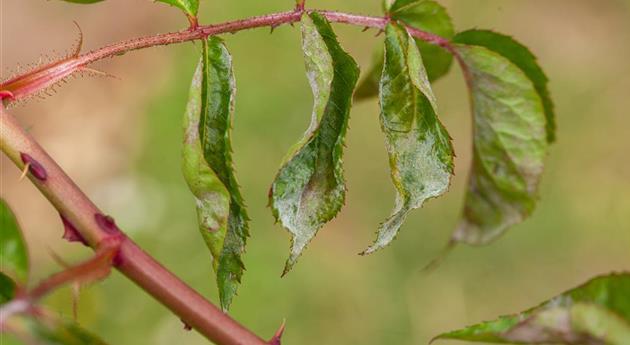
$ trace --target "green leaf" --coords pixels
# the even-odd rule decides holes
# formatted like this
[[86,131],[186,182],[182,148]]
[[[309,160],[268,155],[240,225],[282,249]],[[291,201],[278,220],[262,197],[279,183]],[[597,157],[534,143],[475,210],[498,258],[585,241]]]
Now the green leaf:
[[[454,28],[451,20],[445,8],[436,2],[428,0],[399,1],[394,2],[389,13],[392,19],[398,20],[408,25],[440,36],[446,38],[451,38],[454,34]],[[430,44],[416,38],[416,43],[420,49],[429,80],[432,82],[444,76],[449,70],[452,63],[452,55],[443,49],[435,45]],[[356,100],[370,98],[378,94],[379,83],[383,68],[383,55],[382,50],[377,50],[374,55],[372,66],[360,84],[355,95]]]
[[27,248],[16,218],[8,205],[4,200],[0,199],[0,273],[2,273],[20,285],[24,285],[28,282],[29,266],[29,261]]
[[90,4],[100,2],[105,0],[62,0],[64,1],[72,3],[81,4]]
[[9,329],[15,337],[27,344],[50,345],[106,345],[106,343],[94,335],[82,328],[79,324],[74,321],[56,316],[48,311],[42,310],[35,316],[23,315],[15,316],[8,320]]
[[422,63],[422,58],[415,42],[403,27],[391,23],[386,29],[385,50],[385,64],[381,80],[380,93],[381,115],[381,127],[386,136],[386,143],[391,170],[391,177],[397,192],[395,208],[391,216],[380,226],[375,243],[363,253],[368,254],[389,244],[395,237],[408,214],[411,210],[421,207],[427,199],[437,197],[447,191],[453,171],[453,150],[448,132],[438,119],[436,101]]
[[302,140],[292,148],[286,157],[272,185],[270,192],[270,204],[275,217],[292,234],[292,245],[290,256],[286,263],[284,273],[288,272],[296,262],[302,251],[324,224],[334,218],[344,204],[345,194],[345,184],[343,176],[342,159],[344,140],[347,129],[353,91],[359,76],[359,69],[353,58],[341,48],[328,21],[318,13],[314,12],[302,19],[303,49],[307,74],[314,96],[314,104],[311,123]]
[[453,42],[469,45],[482,46],[499,54],[506,58],[522,70],[533,83],[535,88],[542,100],[546,117],[546,122],[547,139],[550,143],[555,141],[555,131],[556,127],[555,120],[554,108],[547,85],[549,80],[540,66],[539,66],[536,58],[527,47],[518,42],[511,37],[488,30],[478,30],[474,29],[459,33],[453,38]]
[[9,277],[3,273],[0,272],[0,305],[5,303],[13,299],[15,295],[16,289],[17,287],[14,281]]
[[630,277],[629,273],[596,277],[583,285],[568,291],[536,307],[515,315],[504,316],[494,321],[490,321],[471,326],[464,329],[438,335],[435,339],[453,339],[483,342],[531,344],[550,343],[579,344],[600,344],[619,345],[630,344]]
[[385,13],[389,13],[389,11],[391,7],[396,0],[382,0],[382,8]]
[[515,65],[506,58],[484,47],[455,44],[454,47],[461,58],[464,72],[470,88],[473,113],[474,117],[473,160],[463,214],[463,219],[453,236],[454,241],[477,245],[485,244],[495,239],[503,233],[511,226],[521,222],[532,213],[536,205],[538,185],[543,171],[543,166],[548,147],[545,129],[546,122],[542,101],[530,79]]
[[179,8],[186,14],[191,17],[196,17],[197,15],[199,4],[199,0],[156,0],[156,1],[168,4]]
[[183,157],[183,172],[190,189],[196,198],[198,218],[201,233],[213,257],[213,265],[216,275],[221,304],[224,310],[228,309],[240,283],[244,268],[241,256],[245,250],[246,239],[248,235],[248,218],[232,166],[231,143],[231,125],[234,108],[234,99],[236,90],[231,57],[220,38],[210,37],[203,47],[203,55],[193,78],[185,119],[185,135]]

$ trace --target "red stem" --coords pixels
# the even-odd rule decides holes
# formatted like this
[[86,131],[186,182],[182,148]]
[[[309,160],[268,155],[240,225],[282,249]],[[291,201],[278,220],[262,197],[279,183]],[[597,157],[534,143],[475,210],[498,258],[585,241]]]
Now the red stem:
[[[383,30],[390,20],[388,17],[376,17],[321,10],[306,10],[298,3],[295,9],[291,11],[270,14],[217,24],[201,26],[192,20],[188,29],[182,31],[162,34],[134,39],[113,44],[87,53],[79,56],[74,56],[67,60],[61,61],[0,83],[0,92],[9,90],[9,93],[1,94],[0,98],[15,99],[26,97],[44,89],[89,64],[102,59],[119,55],[131,51],[155,46],[166,45],[202,39],[211,36],[226,33],[233,33],[244,30],[262,27],[276,27],[284,24],[298,22],[304,13],[316,11],[324,16],[331,22],[341,23]],[[410,26],[406,26],[408,33],[417,38],[439,46],[454,54],[456,53],[448,40],[439,36]],[[60,70],[53,75],[53,69]]]
[[[145,37],[135,39],[110,45],[80,56],[78,60],[80,65],[85,65],[106,58],[134,50],[161,45],[165,45],[201,39],[210,36],[226,33],[233,33],[244,30],[262,27],[275,27],[285,24],[296,22],[300,20],[304,12],[315,11],[325,16],[329,21],[379,29],[384,29],[390,19],[383,17],[377,17],[358,15],[332,11],[312,10],[307,11],[298,6],[296,10],[271,14],[222,23],[195,27],[188,30]],[[449,47],[449,41],[437,35],[415,28],[407,26],[408,32],[413,36],[430,43],[445,47]]]
[[224,313],[160,264],[117,229],[111,218],[104,217],[102,213],[72,181],[58,165],[28,133],[20,126],[15,118],[6,112],[0,103],[0,149],[22,170],[25,165],[21,157],[23,153],[28,154],[46,173],[46,179],[41,179],[31,171],[28,175],[33,183],[81,234],[92,248],[96,249],[111,246],[112,242],[119,245],[118,253],[114,259],[115,267],[193,328],[215,343],[223,345],[263,345],[267,343]]
[[[23,130],[12,116],[5,112],[1,100],[15,97],[12,87],[22,91],[22,97],[41,90],[58,79],[93,62],[139,49],[202,39],[209,36],[261,27],[274,27],[299,21],[304,13],[315,10],[305,10],[303,0],[293,11],[277,13],[212,25],[200,26],[193,20],[187,30],[134,39],[110,45],[49,66],[60,68],[63,63],[62,74],[51,76],[39,70],[22,75],[0,84],[0,143],[2,149],[19,168],[25,167],[25,153],[32,161],[30,166],[36,165],[44,172],[38,175],[31,168],[29,178],[92,248],[99,249],[115,240],[118,250],[114,263],[116,268],[176,314],[188,325],[197,330],[213,342],[224,345],[262,345],[266,342],[225,314],[161,265],[118,230],[114,223],[99,210],[31,136]],[[348,24],[383,30],[390,20],[386,17],[373,17],[330,11],[317,11],[332,22]],[[439,36],[408,26],[407,30],[412,36],[443,48],[454,53],[449,41]],[[53,276],[49,282],[53,285],[66,280],[65,276]],[[28,84],[26,90],[22,84]]]

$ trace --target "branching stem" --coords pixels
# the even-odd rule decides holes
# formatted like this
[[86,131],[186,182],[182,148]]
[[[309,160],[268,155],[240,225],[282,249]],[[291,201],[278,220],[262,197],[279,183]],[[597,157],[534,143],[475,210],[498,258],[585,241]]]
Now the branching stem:
[[[293,11],[276,13],[217,24],[193,27],[187,30],[139,38],[110,45],[80,56],[78,60],[80,65],[85,65],[105,58],[123,54],[130,51],[155,46],[186,42],[226,33],[234,33],[245,30],[262,27],[274,27],[299,21],[304,13],[315,11],[325,16],[329,21],[334,22],[379,29],[384,29],[390,19],[383,17],[376,17],[321,10],[305,10],[299,6]],[[407,26],[407,30],[412,36],[433,44],[449,49],[450,45],[448,40],[437,35],[415,28]]]
[[41,179],[30,170],[28,177],[66,219],[70,222],[93,249],[108,247],[113,242],[119,246],[114,262],[115,267],[193,328],[215,343],[223,345],[262,345],[266,342],[228,316],[139,248],[134,242],[119,231],[112,219],[101,212],[32,137],[20,126],[15,118],[4,110],[0,103],[0,148],[15,164],[20,169],[26,167],[22,157],[25,153],[46,172],[46,179]]
[[[383,30],[391,19],[387,17],[378,17],[359,15],[333,11],[317,10],[308,10],[303,8],[299,2],[295,9],[291,11],[270,14],[216,24],[206,25],[199,25],[195,20],[191,20],[189,28],[181,31],[138,38],[109,45],[99,49],[50,65],[56,75],[47,75],[45,70],[38,70],[37,73],[45,75],[38,77],[31,72],[17,76],[0,84],[0,93],[4,90],[13,92],[21,98],[35,94],[59,79],[85,67],[91,63],[107,58],[122,55],[128,52],[151,47],[192,41],[226,33],[233,33],[254,28],[267,27],[275,28],[281,25],[299,21],[304,13],[318,12],[327,18],[331,22],[348,24],[362,27]],[[455,53],[449,41],[442,37],[410,26],[406,26],[408,33],[417,38],[439,46],[453,53]],[[0,94],[0,98],[6,98],[7,102],[11,102],[12,94]],[[14,90],[16,84],[28,90]]]
[[[23,87],[26,83],[29,88],[23,93],[34,94],[41,90],[54,79],[47,75],[35,75],[31,72],[11,79],[0,84],[0,149],[21,169],[27,169],[29,178],[79,234],[82,240],[97,251],[115,241],[117,250],[113,263],[116,268],[164,305],[191,327],[198,331],[210,340],[221,345],[260,345],[269,344],[225,314],[143,251],[116,226],[112,218],[104,215],[43,149],[18,123],[16,119],[5,111],[2,102],[10,102],[14,95],[9,85]],[[181,31],[134,39],[117,43],[77,56],[73,56],[70,60],[50,65],[57,69],[57,74],[70,73],[96,61],[124,54],[131,51],[150,47],[198,40],[215,35],[262,27],[277,27],[284,24],[298,22],[305,13],[317,11],[332,22],[349,24],[367,28],[384,29],[390,19],[386,17],[375,17],[320,10],[305,10],[303,1],[292,11],[271,14],[217,24],[204,26],[191,19],[189,28]],[[447,39],[412,27],[407,27],[407,31],[415,37],[453,52],[455,52]],[[37,294],[44,294],[52,286],[66,281],[67,276],[52,276]],[[11,305],[20,310],[22,305]],[[27,83],[33,79],[40,83]]]

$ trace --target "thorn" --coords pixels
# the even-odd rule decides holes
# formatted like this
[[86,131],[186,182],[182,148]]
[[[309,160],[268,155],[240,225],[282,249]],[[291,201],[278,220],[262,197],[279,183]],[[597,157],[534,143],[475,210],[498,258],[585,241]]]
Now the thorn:
[[379,29],[377,33],[376,33],[374,37],[378,37],[379,36],[383,33],[384,33],[384,30],[383,29]]
[[5,98],[9,100],[13,99],[14,97],[13,93],[10,91],[6,90],[2,90],[1,92],[0,90],[0,101],[4,100]]
[[369,30],[371,28],[367,26],[363,28],[362,31],[363,32],[365,32]]
[[111,234],[115,234],[120,233],[120,231],[115,223],[115,221],[111,216],[107,216],[100,213],[96,213],[94,216],[95,221],[100,228],[105,232]]
[[109,77],[120,80],[120,78],[106,72],[100,71],[92,68],[86,67],[80,67],[76,70],[78,71],[82,74],[80,75],[83,76],[83,73],[91,73],[98,76]]
[[186,322],[182,319],[180,319],[183,324],[184,327],[182,328],[186,331],[190,331],[192,330],[192,326],[191,326]]
[[21,182],[24,179],[28,172],[30,167],[31,162],[27,162],[24,167],[20,176],[18,180],[19,181]]
[[26,164],[30,163],[28,171],[36,178],[41,181],[46,181],[48,176],[46,171],[43,166],[32,157],[25,153],[20,153],[20,156],[23,163]]
[[88,247],[88,244],[84,237],[80,233],[76,228],[64,215],[60,213],[60,215],[64,228],[64,232],[62,238],[70,242],[79,242]]
[[443,262],[456,246],[457,242],[451,239],[447,244],[440,252],[437,257],[427,264],[421,271],[422,273],[429,274],[436,270]]
[[286,323],[286,319],[283,319],[283,321],[280,327],[276,332],[272,338],[268,343],[270,345],[281,345],[281,338],[285,330]]

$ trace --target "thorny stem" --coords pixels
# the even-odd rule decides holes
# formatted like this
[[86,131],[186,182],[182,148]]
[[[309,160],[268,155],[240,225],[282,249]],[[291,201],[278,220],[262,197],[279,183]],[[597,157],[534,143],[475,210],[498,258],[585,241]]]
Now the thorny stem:
[[[227,33],[234,33],[245,30],[262,27],[274,27],[299,21],[305,12],[317,12],[326,17],[328,21],[378,29],[384,29],[389,21],[387,17],[377,17],[358,15],[332,11],[316,10],[305,10],[298,5],[295,10],[271,14],[217,24],[199,26],[183,31],[163,34],[135,39],[110,45],[82,55],[78,59],[80,65],[85,65],[105,58],[123,54],[129,51],[161,45],[166,45],[201,39],[211,36]],[[437,45],[449,50],[450,44],[448,40],[436,35],[407,25],[408,32],[413,36],[429,43]]]
[[[269,344],[225,314],[161,265],[141,249],[118,228],[110,217],[104,215],[30,135],[17,123],[16,119],[4,111],[3,101],[11,101],[13,94],[6,86],[16,80],[23,82],[30,77],[27,73],[0,84],[0,149],[21,169],[28,169],[30,179],[58,210],[62,216],[78,233],[82,241],[98,251],[115,241],[117,250],[113,263],[116,268],[177,315],[189,326],[195,329],[212,341],[222,345],[258,345]],[[293,11],[276,13],[217,24],[200,26],[194,18],[190,18],[190,26],[187,30],[139,38],[113,44],[82,55],[76,55],[63,62],[69,71],[60,71],[70,73],[98,60],[125,54],[130,51],[151,47],[204,39],[210,36],[261,27],[274,27],[299,21],[304,13],[318,12],[332,22],[349,24],[369,28],[384,29],[391,18],[358,15],[332,11],[308,10],[304,8],[305,1],[299,1]],[[410,35],[455,53],[449,41],[437,35],[407,26]],[[39,295],[46,293],[50,287],[67,280],[65,275],[52,277],[33,291]],[[33,94],[44,87],[29,84],[28,94]],[[50,81],[47,76],[36,78],[42,85]],[[25,304],[17,300],[14,306],[18,310],[25,308]],[[270,343],[279,344],[280,330]],[[64,65],[60,63],[51,65],[56,68]]]
[[267,343],[252,332],[242,326],[195,291],[142,250],[119,230],[111,218],[104,215],[31,136],[20,126],[15,118],[6,112],[0,103],[0,149],[22,170],[25,166],[24,157],[28,156],[30,164],[28,176],[33,183],[79,233],[92,248],[96,249],[108,246],[113,242],[118,244],[118,252],[113,262],[115,267],[183,320],[186,324],[198,331],[210,340],[220,345],[263,345]]
[[[12,91],[21,98],[26,96],[12,89],[18,84],[24,84],[33,79],[32,83],[37,85],[27,85],[28,90],[21,92],[31,95],[46,88],[66,76],[77,70],[85,69],[88,64],[107,58],[122,55],[131,51],[151,47],[197,40],[220,34],[231,33],[254,28],[267,27],[275,28],[281,25],[293,23],[299,21],[304,13],[317,12],[326,17],[329,21],[383,30],[391,19],[387,17],[377,17],[322,10],[310,10],[304,9],[304,2],[300,2],[293,11],[270,14],[217,24],[205,25],[198,25],[196,18],[189,18],[191,24],[187,30],[138,38],[113,44],[81,55],[74,56],[58,63],[51,64],[50,68],[56,71],[56,75],[45,75],[39,76],[31,72],[10,79],[0,84],[0,93],[4,91]],[[456,55],[452,46],[448,40],[440,36],[409,26],[405,26],[410,35],[427,42],[441,47]],[[0,94],[0,98],[5,98],[8,103],[13,98],[11,94]],[[43,74],[38,68],[37,73]]]

